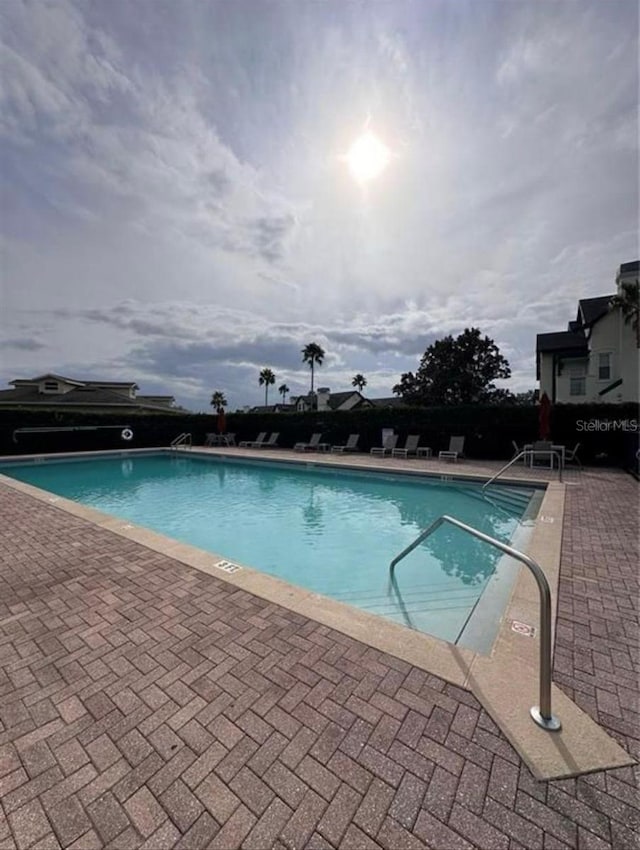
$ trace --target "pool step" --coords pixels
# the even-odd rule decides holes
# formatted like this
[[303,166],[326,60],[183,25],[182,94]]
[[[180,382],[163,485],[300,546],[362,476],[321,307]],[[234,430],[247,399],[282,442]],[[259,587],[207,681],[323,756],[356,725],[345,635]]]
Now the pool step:
[[529,506],[531,498],[536,491],[531,487],[512,487],[502,484],[498,486],[488,487],[483,491],[465,491],[475,498],[493,505],[519,517],[523,516]]
[[535,491],[534,489],[513,488],[507,486],[502,485],[487,488],[484,492],[481,497],[512,513],[522,516],[525,512]]

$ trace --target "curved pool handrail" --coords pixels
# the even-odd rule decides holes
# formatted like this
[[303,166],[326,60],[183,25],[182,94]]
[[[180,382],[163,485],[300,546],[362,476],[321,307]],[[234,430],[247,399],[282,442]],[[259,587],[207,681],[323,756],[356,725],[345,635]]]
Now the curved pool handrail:
[[482,491],[492,483],[504,472],[520,459],[531,455],[542,454],[548,456],[551,454],[558,458],[558,464],[559,482],[562,483],[562,457],[559,451],[550,449],[538,450],[529,449],[521,451],[515,456],[496,473],[482,485]]
[[389,570],[392,575],[396,565],[400,561],[443,524],[448,523],[495,547],[527,566],[534,577],[540,593],[540,679],[539,683],[540,705],[531,707],[530,713],[535,723],[547,731],[558,731],[561,727],[561,721],[552,714],[551,699],[551,595],[549,585],[544,572],[537,562],[523,553],[461,521],[447,515],[442,515],[437,519],[397,556],[391,561]]

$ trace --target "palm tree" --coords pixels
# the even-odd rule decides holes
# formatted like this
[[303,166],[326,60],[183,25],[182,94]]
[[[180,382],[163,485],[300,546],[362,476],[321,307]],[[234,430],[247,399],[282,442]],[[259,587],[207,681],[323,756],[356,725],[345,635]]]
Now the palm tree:
[[613,307],[619,307],[624,318],[625,323],[630,323],[636,335],[636,345],[640,349],[640,288],[639,279],[634,281],[624,282],[620,284],[620,291],[613,298],[611,302]]
[[353,378],[352,382],[352,386],[356,387],[361,392],[363,388],[367,385],[367,380],[362,374],[358,373]]
[[278,389],[278,392],[282,395],[283,399],[283,403],[286,404],[286,395],[290,392],[290,388],[285,384],[287,383],[283,383]]
[[219,391],[215,391],[212,395],[211,401],[210,403],[218,412],[226,407],[228,403],[225,396],[223,392]]
[[317,343],[308,343],[303,350],[302,348],[303,362],[308,362],[311,370],[311,388],[310,392],[313,393],[314,389],[314,368],[316,363],[318,366],[322,365],[325,356],[325,352]]
[[275,384],[275,375],[270,368],[263,368],[259,376],[259,386],[265,385],[265,406],[269,405],[268,404],[268,390],[269,386]]

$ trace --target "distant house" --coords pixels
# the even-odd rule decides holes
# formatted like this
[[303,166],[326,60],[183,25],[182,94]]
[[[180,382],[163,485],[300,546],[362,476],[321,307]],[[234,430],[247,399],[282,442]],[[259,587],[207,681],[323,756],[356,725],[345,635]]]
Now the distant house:
[[48,373],[33,378],[25,379],[16,379],[8,383],[13,389],[0,391],[0,408],[14,407],[71,409],[78,408],[102,411],[112,409],[130,411],[181,411],[173,396],[147,395],[137,396],[138,385],[134,382],[124,382],[81,380]]
[[292,396],[289,404],[279,404],[256,406],[249,409],[251,413],[285,413],[313,411],[344,411],[380,408],[391,408],[406,407],[405,402],[400,398],[395,396],[376,399],[365,398],[359,391],[355,390],[332,393],[329,388],[319,388],[316,392],[298,396]]
[[[614,294],[579,300],[576,320],[568,322],[567,330],[537,335],[536,358],[537,377],[540,383],[540,396],[545,392],[552,402],[567,403],[610,403],[639,402],[640,356],[635,333],[630,323],[626,322],[619,308],[612,305]],[[619,293],[622,283],[636,281],[640,272],[640,262],[636,261],[620,265],[616,280]]]
[[325,411],[345,411],[369,408],[373,406],[369,400],[356,390],[332,393],[329,388],[319,388],[316,393],[292,398],[291,403],[297,412],[302,412],[310,410]]
[[400,396],[394,396],[390,397],[386,397],[369,399],[375,408],[394,408],[392,409],[407,407],[406,403]]
[[241,411],[238,412],[263,413],[261,414],[272,413],[295,412],[296,408],[293,404],[288,404],[276,403],[272,405],[262,405],[251,407],[247,410]]

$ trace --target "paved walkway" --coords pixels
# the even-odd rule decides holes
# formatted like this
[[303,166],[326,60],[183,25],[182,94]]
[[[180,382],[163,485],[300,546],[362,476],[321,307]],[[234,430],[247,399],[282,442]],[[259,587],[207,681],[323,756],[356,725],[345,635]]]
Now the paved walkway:
[[[472,695],[354,640],[0,484],[0,848],[254,848],[487,848],[491,850],[580,847],[586,850],[636,848],[640,818],[637,776],[631,768],[538,784]],[[637,607],[638,484],[619,473],[585,472],[567,492],[554,680],[634,755],[640,756]]]

